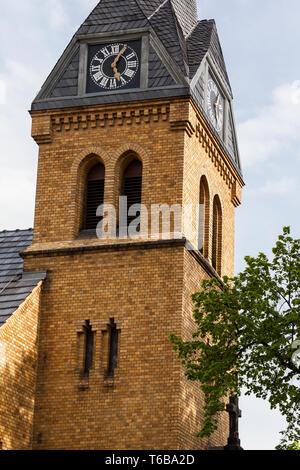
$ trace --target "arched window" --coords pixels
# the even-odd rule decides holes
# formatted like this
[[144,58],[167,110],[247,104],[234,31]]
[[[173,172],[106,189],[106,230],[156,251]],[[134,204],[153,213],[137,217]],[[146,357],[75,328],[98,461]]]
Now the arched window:
[[210,203],[209,198],[209,190],[207,180],[205,176],[202,176],[200,182],[199,207],[199,218],[198,241],[198,248],[203,255],[207,258],[208,257],[209,237],[209,207]]
[[212,264],[215,270],[221,275],[222,250],[222,213],[220,200],[218,196],[216,195],[213,202],[213,216],[212,239]]
[[[130,207],[136,204],[141,204],[142,190],[142,162],[136,158],[130,162],[125,169],[123,174],[122,191],[122,195],[127,197],[127,215]],[[138,217],[137,216],[127,216],[127,227],[134,220]]]
[[90,170],[87,176],[86,182],[85,195],[84,227],[87,231],[88,230],[96,229],[97,225],[101,219],[101,217],[96,215],[97,210],[99,206],[103,204],[104,200],[104,191],[105,169],[104,165],[101,163],[96,163]]

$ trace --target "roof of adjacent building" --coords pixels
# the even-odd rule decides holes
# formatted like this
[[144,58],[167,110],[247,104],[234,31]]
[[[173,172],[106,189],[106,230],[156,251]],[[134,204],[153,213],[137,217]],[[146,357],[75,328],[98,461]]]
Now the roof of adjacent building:
[[45,273],[23,273],[23,261],[20,255],[21,252],[32,243],[33,235],[33,229],[26,230],[4,231],[0,232],[0,328],[15,311],[19,307],[41,280],[45,279]]

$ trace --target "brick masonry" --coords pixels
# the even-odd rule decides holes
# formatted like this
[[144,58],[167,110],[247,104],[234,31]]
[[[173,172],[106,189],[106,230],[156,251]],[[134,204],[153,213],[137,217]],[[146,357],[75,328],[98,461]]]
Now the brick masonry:
[[0,329],[0,443],[2,450],[11,450],[18,449],[23,450],[30,449],[32,445],[33,417],[34,411],[36,379],[38,344],[38,329],[42,283],[41,282]]
[[[203,418],[202,397],[197,385],[185,381],[180,364],[169,342],[170,333],[181,334],[188,339],[193,331],[191,294],[199,289],[201,280],[217,272],[204,267],[212,261],[212,207],[214,196],[219,195],[222,212],[222,234],[219,238],[222,254],[219,260],[219,274],[233,274],[234,258],[234,210],[241,201],[242,182],[232,163],[211,132],[192,101],[188,97],[130,104],[32,112],[32,134],[39,146],[39,156],[34,235],[34,244],[23,253],[25,271],[47,271],[47,278],[44,282],[40,318],[38,366],[32,445],[34,449],[202,449],[212,446],[224,445],[228,431],[227,415],[220,417],[220,430],[208,441],[194,438]],[[143,163],[142,202],[149,208],[151,204],[198,204],[200,179],[204,175],[208,181],[210,222],[207,227],[208,241],[206,263],[187,250],[182,241],[159,243],[147,238],[133,241],[87,239],[80,231],[83,218],[83,194],[85,178],[92,163],[100,160],[105,166],[105,202],[115,204],[119,193],[122,171],[133,152]],[[107,378],[107,351],[108,323],[113,317],[120,332],[118,364],[114,378]],[[82,332],[85,320],[90,320],[95,336],[95,346],[93,366],[88,378],[83,376],[83,353]],[[188,241],[195,243],[197,235],[191,235]]]

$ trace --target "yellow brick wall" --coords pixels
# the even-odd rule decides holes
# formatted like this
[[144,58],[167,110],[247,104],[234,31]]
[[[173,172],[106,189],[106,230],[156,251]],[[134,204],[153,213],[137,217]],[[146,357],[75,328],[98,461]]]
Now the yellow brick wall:
[[[99,110],[84,109],[77,112],[55,114],[51,116],[51,143],[41,143],[39,150],[39,159],[37,183],[34,242],[44,242],[70,240],[77,236],[80,228],[82,174],[81,164],[89,154],[96,154],[105,165],[106,173],[104,203],[115,203],[116,190],[119,184],[117,170],[124,153],[129,150],[135,151],[143,161],[143,173],[142,202],[148,205],[163,202],[170,204],[181,203],[182,191],[183,141],[179,133],[170,131],[169,119],[170,104],[133,105],[129,110],[123,106],[105,111],[101,115],[104,119],[99,118]],[[43,115],[33,114],[33,136],[40,142],[39,138],[34,133],[39,127],[36,123]]]
[[[48,269],[48,275],[44,285],[40,327],[40,344],[34,432],[34,449],[169,449],[178,448],[178,416],[180,376],[180,367],[168,338],[172,332],[179,333],[182,304],[181,286],[183,275],[183,247],[178,247],[149,248],[114,251],[96,251],[59,256],[29,257],[26,261],[27,268]],[[90,373],[88,385],[80,374],[81,362],[78,356],[78,335],[85,320],[89,320],[96,333],[93,369]],[[104,367],[107,354],[103,336],[112,317],[120,330],[119,361],[114,380],[106,379]]]
[[[205,134],[202,125],[200,131],[200,117],[192,106],[190,106],[190,119],[196,129],[192,136],[185,134],[184,155],[183,192],[183,204],[199,204],[200,178],[205,175],[208,184],[209,194],[209,234],[208,259],[210,263],[212,259],[212,242],[213,200],[216,195],[220,198],[222,213],[222,251],[221,270],[220,275],[233,275],[234,271],[234,246],[235,224],[235,208],[237,204],[233,198],[233,193],[235,189],[233,182],[233,174],[231,174],[222,161],[212,140]],[[189,239],[196,247],[197,243],[197,221],[195,218],[195,224],[193,228],[195,236],[189,237]],[[242,182],[236,182],[239,192],[239,199],[242,185]]]
[[[197,383],[188,381],[184,375],[184,369],[182,371],[180,387],[179,432],[179,440],[181,448],[186,449],[197,449],[201,448],[204,449],[226,445],[229,429],[229,423],[228,414],[225,412],[220,413],[218,429],[209,439],[199,439],[194,436],[200,431],[202,423],[204,419],[204,413],[200,403],[203,401],[203,395]],[[183,302],[181,330],[181,336],[186,340],[192,340],[192,334],[196,331],[193,315],[194,305],[191,298],[192,294],[199,291],[203,279],[209,279],[209,275],[199,265],[198,261],[185,249],[184,256]]]
[[38,326],[41,292],[41,282],[0,329],[0,440],[3,450],[30,449],[32,444],[32,436],[35,395],[38,340]]
[[[186,382],[182,375],[181,367],[169,341],[169,333],[190,335],[192,331],[190,294],[199,289],[200,280],[209,275],[184,247],[177,244],[155,246],[146,238],[144,246],[130,246],[104,248],[105,244],[116,244],[121,241],[78,238],[82,216],[82,191],[89,155],[94,154],[106,165],[105,203],[115,203],[120,181],[120,172],[125,152],[135,151],[143,163],[142,202],[148,206],[152,204],[199,203],[199,179],[205,174],[209,184],[211,212],[214,194],[219,194],[223,212],[222,273],[233,274],[234,208],[239,204],[242,182],[192,103],[187,98],[127,105],[94,107],[33,113],[33,136],[39,145],[39,158],[34,237],[34,245],[25,252],[25,270],[47,271],[41,316],[39,360],[34,428],[34,449],[75,449],[204,449],[208,445],[223,445],[228,423],[224,418],[219,431],[209,442],[194,439],[202,418],[201,395],[196,385]],[[119,364],[114,381],[105,380],[105,363],[107,359],[106,328],[111,317],[120,329]],[[95,358],[88,384],[81,379],[82,358],[80,334],[85,320],[90,320],[95,332]],[[211,257],[212,218],[209,233],[209,262]]]

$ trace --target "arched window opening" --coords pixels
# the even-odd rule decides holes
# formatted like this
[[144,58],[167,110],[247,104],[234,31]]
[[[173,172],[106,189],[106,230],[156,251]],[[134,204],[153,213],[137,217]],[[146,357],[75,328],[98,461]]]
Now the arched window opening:
[[96,228],[98,224],[101,219],[101,216],[97,216],[96,214],[98,207],[104,203],[104,191],[105,169],[103,163],[98,163],[90,169],[88,174],[86,182],[85,201],[85,207],[84,228],[87,230],[97,229]]
[[199,208],[199,218],[198,241],[198,248],[203,255],[207,258],[208,257],[209,237],[209,190],[207,181],[205,177],[206,176],[202,176],[200,182]]
[[131,206],[138,204],[139,205],[141,204],[142,190],[142,162],[137,159],[133,159],[128,165],[125,169],[123,175],[122,195],[127,197],[127,226],[129,226],[132,221],[136,219],[137,216],[128,216],[128,212]]
[[215,270],[221,275],[222,249],[222,213],[220,200],[218,196],[215,196],[213,203],[213,213],[212,246],[212,264]]

